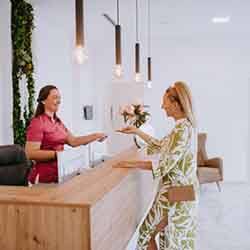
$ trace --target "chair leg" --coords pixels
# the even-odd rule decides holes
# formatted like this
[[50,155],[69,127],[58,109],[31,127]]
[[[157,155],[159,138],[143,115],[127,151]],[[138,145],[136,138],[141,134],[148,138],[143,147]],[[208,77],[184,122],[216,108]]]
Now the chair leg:
[[221,187],[219,182],[216,182],[216,184],[218,188],[219,192],[221,192]]

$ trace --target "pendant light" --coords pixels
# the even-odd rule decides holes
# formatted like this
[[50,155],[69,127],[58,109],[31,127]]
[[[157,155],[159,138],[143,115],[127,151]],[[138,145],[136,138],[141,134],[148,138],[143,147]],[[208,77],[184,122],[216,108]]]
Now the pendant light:
[[151,11],[150,0],[148,0],[148,50],[147,67],[147,86],[148,88],[152,88],[152,66],[151,49]]
[[122,69],[122,63],[121,46],[121,30],[119,14],[119,0],[117,0],[117,22],[115,26],[115,60],[114,73],[114,77],[117,79],[121,78],[123,74]]
[[84,0],[75,0],[75,15],[76,29],[76,33],[75,56],[77,63],[81,64],[85,62],[88,57],[85,45],[84,28]]
[[139,36],[138,23],[139,25],[138,15],[139,17],[138,8],[138,0],[136,0],[136,36],[135,53],[135,80],[136,82],[140,82],[141,81],[140,64],[140,49]]

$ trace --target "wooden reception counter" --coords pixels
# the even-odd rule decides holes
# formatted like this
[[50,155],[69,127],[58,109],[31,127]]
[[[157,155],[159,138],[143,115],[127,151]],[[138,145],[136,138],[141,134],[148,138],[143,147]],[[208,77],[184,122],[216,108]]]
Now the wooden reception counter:
[[126,151],[101,164],[97,167],[81,174],[64,183],[53,186],[25,187],[20,187],[0,186],[0,250],[7,250],[121,250],[125,250],[127,245],[148,207],[153,197],[154,184],[150,172],[137,170],[112,168],[112,165],[122,160],[143,159],[148,158],[143,151],[139,151],[133,147]]

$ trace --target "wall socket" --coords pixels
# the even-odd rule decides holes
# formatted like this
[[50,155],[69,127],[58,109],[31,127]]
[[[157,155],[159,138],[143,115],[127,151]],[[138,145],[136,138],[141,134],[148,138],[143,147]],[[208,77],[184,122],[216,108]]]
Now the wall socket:
[[93,105],[87,105],[83,106],[83,118],[86,120],[93,120]]

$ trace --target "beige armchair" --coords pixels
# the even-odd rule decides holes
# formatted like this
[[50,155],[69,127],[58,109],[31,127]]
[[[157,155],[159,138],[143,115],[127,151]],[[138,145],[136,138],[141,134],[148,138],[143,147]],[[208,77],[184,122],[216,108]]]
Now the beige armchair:
[[198,136],[198,145],[197,166],[197,173],[200,184],[208,183],[212,183],[214,182],[216,183],[219,190],[220,191],[221,191],[220,182],[223,181],[223,162],[222,158],[218,157],[209,159],[208,158],[206,151],[206,142],[207,134],[205,133],[199,133]]

